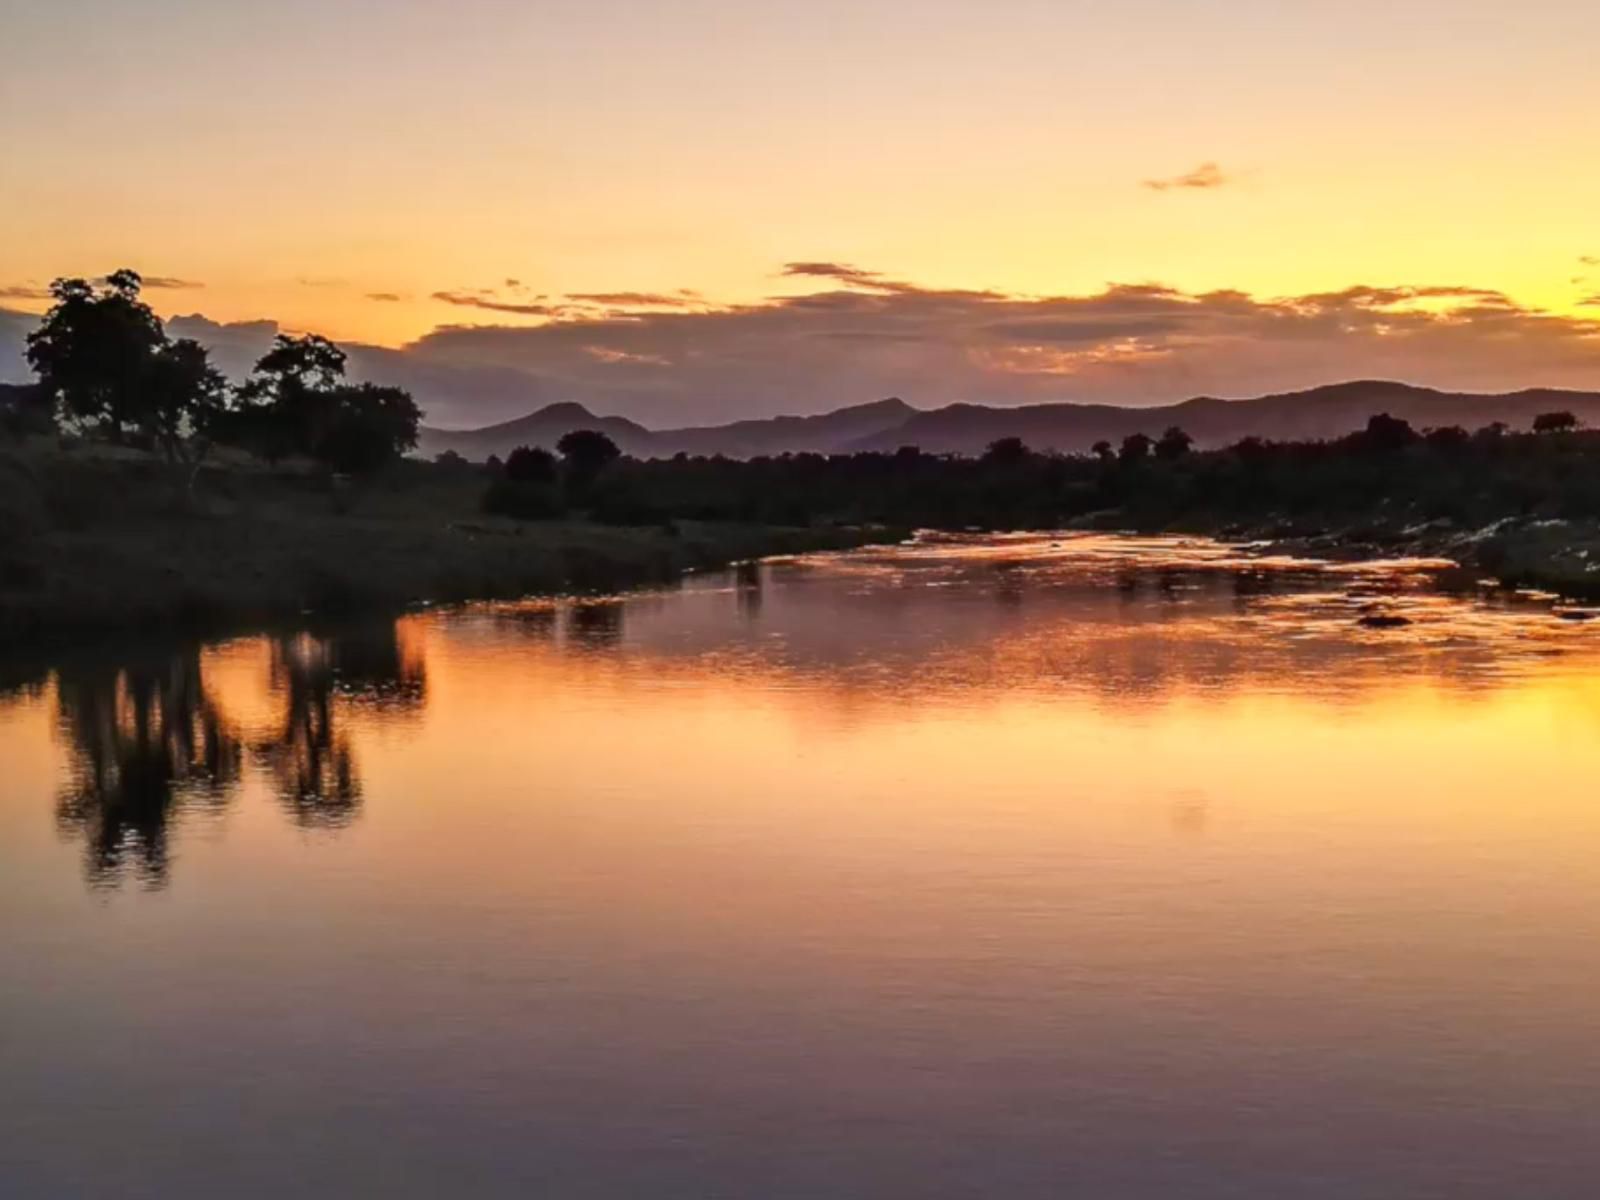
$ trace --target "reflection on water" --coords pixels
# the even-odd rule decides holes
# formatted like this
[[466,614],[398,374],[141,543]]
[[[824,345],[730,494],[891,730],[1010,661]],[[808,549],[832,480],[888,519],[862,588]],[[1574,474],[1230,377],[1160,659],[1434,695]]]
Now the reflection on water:
[[[358,712],[387,725],[418,717],[428,698],[424,644],[441,636],[466,646],[488,639],[554,676],[588,675],[598,664],[615,677],[690,681],[714,674],[752,687],[830,696],[839,715],[904,704],[971,704],[986,695],[1088,694],[1111,711],[1166,704],[1179,695],[1288,692],[1342,705],[1420,677],[1461,692],[1494,689],[1556,659],[1570,669],[1598,657],[1600,647],[1583,624],[1559,619],[1553,596],[1441,591],[1444,562],[1412,561],[1342,564],[1273,556],[1203,540],[1027,536],[971,538],[938,535],[904,546],[770,564],[748,562],[694,583],[683,593],[485,605],[452,613],[265,638],[265,684],[279,715],[245,730],[207,683],[202,646],[67,663],[54,672],[52,693],[61,739],[73,752],[56,805],[58,827],[84,844],[86,878],[95,885],[114,885],[130,874],[156,888],[169,878],[168,827],[186,813],[217,815],[239,787],[244,747],[295,826],[336,830],[356,818],[364,799],[357,749],[343,712]],[[1203,805],[1175,806],[1174,827],[1203,829]],[[11,690],[38,695],[46,677],[18,669]],[[1399,620],[1377,631],[1361,624],[1374,611]],[[766,593],[774,579],[785,589],[769,611]],[[609,656],[584,669],[569,654]],[[727,621],[722,596],[731,596],[739,622]]]
[[176,809],[192,805],[215,810],[225,803],[239,774],[241,753],[238,733],[204,685],[197,647],[156,660],[62,668],[55,689],[61,735],[74,749],[70,776],[56,803],[57,822],[63,831],[84,841],[86,875],[92,884],[115,884],[130,870],[152,887],[165,883],[168,869],[168,826]]
[[1100,1196],[1586,1196],[1600,1166],[1588,1105],[1599,1073],[1600,811],[1600,631],[1548,597],[1485,592],[1439,563],[1326,564],[1191,539],[931,538],[908,546],[739,567],[657,592],[479,606],[265,637],[88,653],[0,672],[0,898],[12,937],[0,965],[0,1195]]
[[218,816],[239,788],[244,746],[269,777],[287,815],[301,828],[339,828],[354,818],[361,802],[361,785],[351,738],[340,717],[341,706],[364,706],[394,718],[420,709],[425,699],[425,670],[418,650],[403,650],[396,623],[387,622],[322,636],[307,633],[271,639],[267,684],[283,715],[259,729],[245,730],[206,681],[202,647],[192,644],[124,660],[114,657],[70,662],[55,671],[53,692],[60,738],[71,750],[71,763],[56,805],[58,827],[84,844],[86,877],[93,886],[118,886],[130,873],[151,889],[163,886],[169,878],[169,827],[188,812]]

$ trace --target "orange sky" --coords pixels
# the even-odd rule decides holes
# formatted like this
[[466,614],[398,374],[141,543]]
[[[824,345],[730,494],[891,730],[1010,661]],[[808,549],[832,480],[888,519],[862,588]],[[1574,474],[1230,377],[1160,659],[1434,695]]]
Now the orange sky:
[[1264,299],[1368,285],[1474,285],[1565,316],[1598,316],[1600,256],[1600,75],[1593,70],[1595,19],[1590,0],[1349,0],[1339,3],[1034,0],[736,4],[730,0],[467,0],[447,6],[414,0],[281,0],[270,7],[215,0],[29,0],[10,16],[0,53],[0,305],[37,312],[49,278],[126,266],[199,286],[151,292],[157,310],[234,321],[264,317],[345,339],[400,346],[446,324],[539,325],[543,317],[454,306],[435,295],[493,289],[499,298],[690,289],[720,304],[813,290],[778,273],[791,260],[849,262],[932,288],[985,288],[1034,296],[1095,294],[1108,283],[1161,283],[1192,293],[1234,288]]

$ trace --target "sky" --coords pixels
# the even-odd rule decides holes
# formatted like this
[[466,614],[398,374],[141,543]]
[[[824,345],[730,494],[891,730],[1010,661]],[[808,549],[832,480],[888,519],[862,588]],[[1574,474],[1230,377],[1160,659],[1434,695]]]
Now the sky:
[[[1600,386],[1600,91],[1593,0],[1271,0],[987,0],[806,0],[454,0],[6,0],[0,78],[0,307],[36,314],[52,277],[140,269],[156,310],[223,326],[262,321],[400,353],[410,368],[501,379],[428,398],[452,424],[503,416],[529,399],[575,399],[659,424],[827,409],[896,393],[917,404],[1078,399],[1155,404],[1205,390],[1234,395],[1382,373],[1451,387]],[[1160,314],[1129,300],[1164,295]]]

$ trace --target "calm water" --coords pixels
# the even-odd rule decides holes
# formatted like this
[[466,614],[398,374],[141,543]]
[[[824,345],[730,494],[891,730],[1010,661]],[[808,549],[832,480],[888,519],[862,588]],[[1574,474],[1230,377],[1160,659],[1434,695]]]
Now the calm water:
[[[1353,571],[1240,557],[1206,543],[1017,539],[951,542],[752,567],[610,602],[495,606],[287,636],[81,654],[0,678],[0,1194],[7,1196],[1070,1197],[1592,1197],[1600,1173],[1600,626],[1559,619],[1548,600],[1447,598],[1416,564]],[[1414,619],[1406,628],[1365,630],[1355,620],[1370,605]]]

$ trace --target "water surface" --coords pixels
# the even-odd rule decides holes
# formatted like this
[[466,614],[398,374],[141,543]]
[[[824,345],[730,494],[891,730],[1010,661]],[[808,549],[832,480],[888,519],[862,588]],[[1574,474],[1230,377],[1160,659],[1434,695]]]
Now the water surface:
[[[1444,594],[1427,563],[1348,567],[1258,557],[1201,541],[1023,537],[957,540],[737,568],[662,593],[481,607],[209,644],[88,648],[0,673],[0,1193],[10,1196],[1091,1197],[1577,1197],[1591,1195],[1600,1157],[1593,1103],[1600,1091],[1600,628],[1560,617],[1549,598]],[[1406,615],[1405,627],[1363,628],[1372,613]]]

